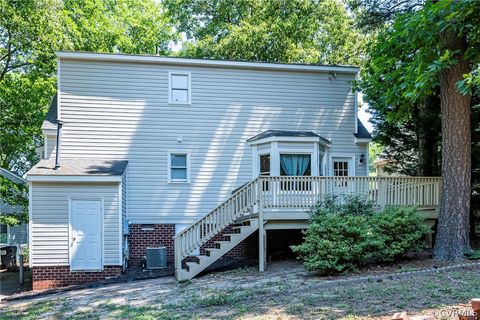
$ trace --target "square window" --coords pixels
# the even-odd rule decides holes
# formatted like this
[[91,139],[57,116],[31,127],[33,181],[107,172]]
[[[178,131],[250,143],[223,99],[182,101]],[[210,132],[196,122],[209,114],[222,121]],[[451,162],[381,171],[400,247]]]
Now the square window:
[[334,170],[334,176],[336,176],[345,177],[349,175],[349,169],[348,171],[349,162],[347,161],[334,161],[334,166],[333,164]]
[[169,174],[168,178],[169,182],[180,182],[189,183],[189,173],[188,168],[189,164],[188,159],[188,154],[182,153],[169,153]]

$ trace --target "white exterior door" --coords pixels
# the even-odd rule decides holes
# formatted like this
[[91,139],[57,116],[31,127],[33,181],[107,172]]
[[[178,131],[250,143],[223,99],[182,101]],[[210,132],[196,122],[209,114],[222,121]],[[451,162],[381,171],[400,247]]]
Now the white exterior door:
[[103,209],[101,200],[91,200],[71,199],[71,218],[70,261],[70,266],[71,270],[102,270],[102,221]]
[[332,173],[336,178],[334,182],[333,188],[333,194],[339,196],[352,193],[354,188],[353,182],[349,181],[347,177],[349,176],[353,176],[353,167],[354,163],[352,158],[340,157],[332,157]]

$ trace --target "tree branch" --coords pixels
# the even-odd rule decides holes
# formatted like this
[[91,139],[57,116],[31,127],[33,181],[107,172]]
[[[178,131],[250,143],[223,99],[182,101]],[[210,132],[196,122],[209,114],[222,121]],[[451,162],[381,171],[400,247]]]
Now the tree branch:
[[[10,30],[7,29],[8,39],[6,59],[5,65],[1,73],[0,74],[0,80],[1,82],[4,78],[4,77],[8,70],[11,59],[13,53],[11,49],[11,34]],[[2,59],[3,61],[3,58]]]

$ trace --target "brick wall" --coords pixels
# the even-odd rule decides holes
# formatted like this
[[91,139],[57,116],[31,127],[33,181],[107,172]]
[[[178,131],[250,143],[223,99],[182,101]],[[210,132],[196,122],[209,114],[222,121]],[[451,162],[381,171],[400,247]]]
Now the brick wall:
[[84,271],[78,272],[70,272],[69,266],[40,266],[38,267],[33,267],[32,272],[33,290],[36,291],[59,287],[95,282],[113,278],[120,276],[122,272],[122,266],[105,266],[103,271],[95,272],[97,271],[89,272]]
[[[175,224],[156,224],[152,225],[132,224],[130,226],[129,245],[129,263],[133,266],[140,266],[143,257],[145,256],[147,247],[156,247],[165,246],[167,250],[167,263],[173,266],[174,258],[174,243],[173,238],[175,234]],[[205,254],[205,249],[215,247],[215,241],[224,240],[225,235],[233,232],[232,227],[228,226],[213,238],[201,247],[200,252],[201,256]],[[228,252],[224,257],[233,258],[244,258],[248,250],[247,248],[248,244],[246,239]],[[191,261],[195,258],[187,258],[186,261]]]
[[[228,226],[216,235],[206,243],[200,248],[200,254],[205,255],[206,249],[215,247],[215,241],[221,241],[225,240],[225,236],[229,234],[233,233],[233,226]],[[227,253],[224,257],[235,258],[241,258],[245,257],[247,250],[247,238],[241,242]]]
[[134,224],[130,225],[129,246],[129,263],[134,266],[140,266],[142,259],[146,254],[146,247],[161,247],[165,246],[167,250],[167,264],[173,264],[174,258],[174,242],[173,238],[175,234],[175,224],[157,224],[151,225]]

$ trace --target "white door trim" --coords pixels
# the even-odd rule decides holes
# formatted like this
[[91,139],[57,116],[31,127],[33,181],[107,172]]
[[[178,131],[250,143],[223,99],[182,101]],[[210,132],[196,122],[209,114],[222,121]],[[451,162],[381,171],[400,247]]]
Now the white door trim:
[[[68,242],[68,246],[69,264],[70,272],[95,271],[104,271],[104,197],[95,197],[73,196],[68,196],[68,212],[69,219]],[[100,260],[101,268],[94,270],[76,270],[72,269],[72,262],[73,260],[71,246],[72,248],[72,217],[73,213],[72,206],[72,200],[101,201],[101,205],[100,224],[101,222],[100,231]]]

